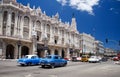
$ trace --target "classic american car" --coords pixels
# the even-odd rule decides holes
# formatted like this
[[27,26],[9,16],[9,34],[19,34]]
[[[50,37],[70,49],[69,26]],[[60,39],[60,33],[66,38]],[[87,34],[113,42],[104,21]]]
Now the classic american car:
[[22,65],[36,65],[40,64],[41,60],[41,58],[40,58],[36,55],[27,55],[23,58],[18,59],[17,63],[18,62],[20,65],[24,66]]
[[41,60],[41,67],[44,68],[46,66],[51,66],[49,67],[53,68],[57,66],[66,66],[67,64],[67,60],[63,59],[61,56],[57,55],[47,55],[49,56],[45,56],[47,57]]
[[100,61],[99,57],[95,56],[91,56],[88,60],[90,64],[92,62],[97,63],[95,62],[100,62]]

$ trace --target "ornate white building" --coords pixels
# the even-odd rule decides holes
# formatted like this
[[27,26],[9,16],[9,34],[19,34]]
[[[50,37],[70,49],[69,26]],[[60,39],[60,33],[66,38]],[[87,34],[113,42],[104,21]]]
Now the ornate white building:
[[0,0],[0,57],[8,59],[14,59],[19,58],[25,55],[30,54],[36,54],[41,57],[43,57],[47,54],[53,54],[60,55],[64,58],[65,57],[69,58],[73,53],[73,51],[81,49],[80,48],[80,34],[77,30],[76,26],[76,21],[74,17],[73,16],[71,24],[67,23],[63,23],[59,18],[59,14],[58,13],[54,16],[50,17],[45,14],[45,12],[43,13],[39,6],[36,10],[35,7],[32,8],[31,9],[29,4],[26,6],[16,2],[16,0]]

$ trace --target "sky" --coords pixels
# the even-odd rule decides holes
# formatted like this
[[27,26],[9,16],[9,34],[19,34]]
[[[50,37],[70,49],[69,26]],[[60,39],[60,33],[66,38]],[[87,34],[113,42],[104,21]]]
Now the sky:
[[[55,13],[59,13],[59,17],[62,21],[63,22],[69,22],[71,23],[73,12],[77,22],[77,30],[81,33],[85,33],[90,34],[95,37],[96,40],[102,41],[104,46],[108,48],[119,49],[120,49],[119,42],[118,42],[120,39],[120,0],[18,0],[16,1],[26,6],[29,2],[31,9],[34,5],[37,9],[37,7],[40,7],[43,13],[45,10],[46,14],[46,15],[51,16],[57,14]],[[107,38],[109,40],[108,43],[105,43],[105,39]]]

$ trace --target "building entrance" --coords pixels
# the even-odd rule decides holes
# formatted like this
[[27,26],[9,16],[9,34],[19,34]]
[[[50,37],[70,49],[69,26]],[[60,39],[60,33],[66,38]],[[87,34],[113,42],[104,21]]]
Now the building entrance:
[[6,53],[6,59],[14,59],[14,46],[10,44],[8,46],[7,44]]

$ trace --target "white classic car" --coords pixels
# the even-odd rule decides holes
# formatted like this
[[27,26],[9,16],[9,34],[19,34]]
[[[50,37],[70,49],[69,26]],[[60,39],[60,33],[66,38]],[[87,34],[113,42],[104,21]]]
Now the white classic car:
[[91,56],[88,60],[89,63],[94,62],[100,62],[100,61],[99,57],[95,56]]

